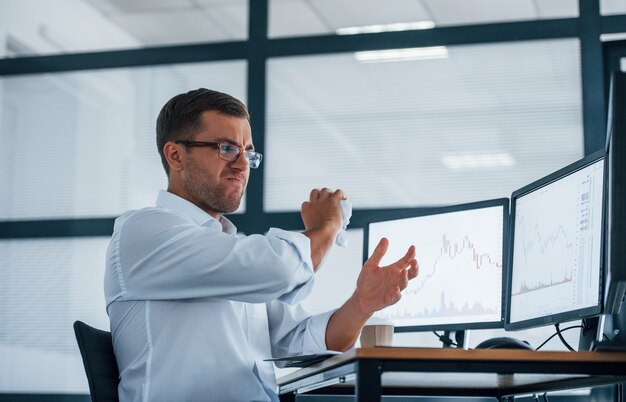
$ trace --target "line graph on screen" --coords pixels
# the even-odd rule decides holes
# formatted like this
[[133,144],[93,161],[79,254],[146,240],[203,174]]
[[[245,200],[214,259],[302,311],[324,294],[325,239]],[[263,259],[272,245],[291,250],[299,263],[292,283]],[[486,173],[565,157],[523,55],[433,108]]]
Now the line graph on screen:
[[378,235],[390,238],[390,247],[386,262],[390,262],[399,257],[411,243],[415,245],[420,271],[418,277],[409,283],[398,303],[377,313],[377,317],[392,320],[398,325],[422,325],[445,324],[451,322],[498,321],[501,316],[503,218],[501,206],[399,220],[390,226],[388,221],[385,226],[386,233],[376,233],[376,226],[370,226],[370,241],[374,242]]
[[578,306],[590,306],[597,302],[599,281],[600,237],[602,226],[602,197],[603,165],[601,161],[518,197],[515,199],[510,321],[515,322],[570,310]]

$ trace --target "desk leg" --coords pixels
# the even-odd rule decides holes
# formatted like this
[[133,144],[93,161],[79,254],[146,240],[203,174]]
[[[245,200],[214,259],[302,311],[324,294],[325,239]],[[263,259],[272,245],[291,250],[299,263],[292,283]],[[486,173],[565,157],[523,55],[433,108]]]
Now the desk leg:
[[279,395],[279,401],[282,402],[294,402],[296,401],[296,397],[295,393],[291,392],[290,393]]
[[355,402],[380,402],[382,393],[381,384],[382,366],[380,362],[376,360],[362,360],[357,362],[356,373]]

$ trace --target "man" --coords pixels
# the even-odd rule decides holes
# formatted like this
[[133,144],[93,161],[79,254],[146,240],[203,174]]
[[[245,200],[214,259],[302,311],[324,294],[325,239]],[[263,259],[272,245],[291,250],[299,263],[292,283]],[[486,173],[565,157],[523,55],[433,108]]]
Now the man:
[[310,291],[313,276],[332,245],[341,226],[340,200],[346,197],[341,190],[314,189],[301,209],[305,232],[295,233],[272,228],[266,235],[237,235],[234,225],[222,215],[238,208],[249,178],[250,168],[257,168],[263,157],[254,150],[248,113],[244,104],[228,95],[203,88],[173,97],[162,109],[157,121],[157,145],[168,179],[168,190],[159,193],[155,206],[125,213],[117,220],[107,255],[105,278],[105,294],[115,352],[121,376],[119,391],[121,401],[277,401],[273,364],[263,360],[271,357],[336,350],[344,351],[353,346],[366,320],[376,311],[399,300],[400,292],[418,272],[412,246],[398,262],[382,269],[378,265],[387,248],[387,241],[383,239],[363,268],[353,296],[338,310],[312,316],[296,305]]

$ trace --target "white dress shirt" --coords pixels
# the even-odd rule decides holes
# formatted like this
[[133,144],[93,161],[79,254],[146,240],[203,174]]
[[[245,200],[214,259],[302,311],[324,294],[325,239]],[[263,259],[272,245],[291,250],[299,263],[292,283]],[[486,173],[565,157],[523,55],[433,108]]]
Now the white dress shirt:
[[171,193],[160,191],[155,206],[125,213],[116,220],[113,234],[107,253],[104,288],[115,353],[121,376],[119,388],[120,401],[278,401],[273,363],[263,361],[273,356],[326,352],[325,330],[332,311],[312,316],[296,304],[311,291],[314,274],[310,254],[310,243],[306,236],[273,228],[265,235],[237,236],[235,226],[225,218],[218,221],[193,204]]

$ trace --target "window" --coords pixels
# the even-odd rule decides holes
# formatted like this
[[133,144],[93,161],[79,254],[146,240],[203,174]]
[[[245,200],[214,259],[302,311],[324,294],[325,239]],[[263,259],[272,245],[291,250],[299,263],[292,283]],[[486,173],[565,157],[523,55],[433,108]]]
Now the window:
[[498,197],[509,197],[512,191],[581,157],[583,153],[579,49],[578,40],[535,41],[446,47],[442,57],[414,60],[400,59],[383,63],[384,54],[370,52],[371,62],[359,62],[354,53],[271,59],[268,65],[268,115],[267,119],[265,207],[267,211],[287,211],[296,209],[312,188],[323,186],[342,188],[351,197],[354,208],[381,208],[454,204]]
[[74,320],[82,320],[97,328],[108,330],[109,324],[105,309],[102,279],[108,238],[83,238],[79,239],[31,240],[0,240],[0,323],[0,392],[16,393],[23,392],[88,393],[87,383],[72,327]]
[[203,86],[229,93],[245,102],[246,87],[245,83],[246,65],[244,60],[167,66],[118,69],[5,77],[0,79],[1,114],[0,149],[0,220],[78,217],[101,217],[116,216],[127,210],[153,205],[158,190],[166,188],[167,182],[156,147],[155,121],[161,108],[173,95]]

